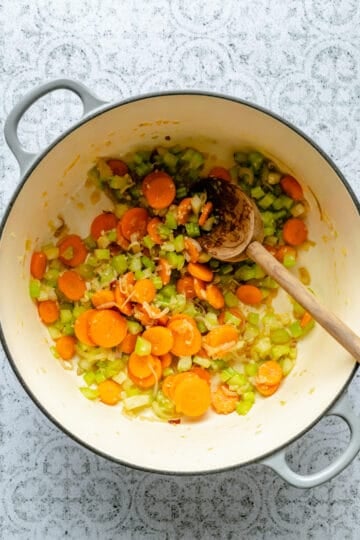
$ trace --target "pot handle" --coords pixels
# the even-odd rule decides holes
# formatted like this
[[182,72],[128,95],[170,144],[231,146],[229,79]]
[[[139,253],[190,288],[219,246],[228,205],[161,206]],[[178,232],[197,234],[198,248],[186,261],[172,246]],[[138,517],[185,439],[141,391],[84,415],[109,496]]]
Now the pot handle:
[[334,415],[342,418],[348,424],[350,431],[350,441],[346,449],[341,456],[319,472],[308,475],[302,475],[295,472],[288,465],[285,458],[286,449],[281,450],[261,461],[261,463],[270,467],[291,485],[300,488],[308,488],[318,486],[334,477],[347,467],[355,457],[360,449],[360,422],[359,418],[353,411],[347,394],[344,394],[330,410],[325,414],[328,416]]
[[36,158],[37,154],[31,153],[25,150],[18,139],[17,130],[20,120],[29,107],[41,97],[55,90],[62,89],[66,89],[71,91],[78,95],[83,105],[83,117],[95,109],[106,103],[93,95],[86,86],[79,82],[67,79],[58,79],[42,85],[29,92],[16,104],[7,117],[4,127],[4,133],[7,144],[13,153],[19,164],[21,173],[23,173]]

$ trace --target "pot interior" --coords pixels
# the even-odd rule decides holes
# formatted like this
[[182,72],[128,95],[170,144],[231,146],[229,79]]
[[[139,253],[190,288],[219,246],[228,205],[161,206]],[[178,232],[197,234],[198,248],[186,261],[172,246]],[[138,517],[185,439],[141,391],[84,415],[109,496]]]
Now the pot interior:
[[305,139],[291,128],[270,115],[245,104],[215,96],[178,94],[143,98],[113,107],[85,121],[60,140],[39,161],[30,173],[14,201],[3,228],[0,247],[0,316],[4,341],[11,360],[26,388],[48,414],[71,435],[95,450],[128,464],[154,470],[178,472],[209,471],[242,464],[259,458],[285,444],[309,427],[331,404],[352,376],[354,360],[318,326],[300,345],[295,368],[272,398],[260,398],[247,416],[209,414],[200,421],[175,425],[125,417],[119,409],[86,400],[78,390],[81,380],[72,372],[64,370],[51,354],[46,330],[40,322],[28,293],[30,252],[50,238],[60,214],[72,231],[86,237],[92,217],[112,206],[104,196],[85,184],[86,174],[98,156],[122,156],[138,148],[179,143],[193,146],[208,153],[210,164],[228,165],[234,150],[245,148],[259,149],[302,182],[310,207],[308,226],[314,247],[301,254],[300,263],[311,272],[311,287],[322,301],[356,331],[360,329],[358,314],[360,292],[354,270],[360,263],[360,244],[354,233],[359,227],[359,213],[347,189],[329,162]]

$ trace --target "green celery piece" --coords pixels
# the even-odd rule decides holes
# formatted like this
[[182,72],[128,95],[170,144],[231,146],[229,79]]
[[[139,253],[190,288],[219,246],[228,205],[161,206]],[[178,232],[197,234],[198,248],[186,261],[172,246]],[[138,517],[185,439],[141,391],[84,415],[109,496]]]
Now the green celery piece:
[[253,405],[253,402],[251,401],[240,400],[237,404],[236,407],[236,412],[240,415],[244,416],[245,415],[249,412]]
[[146,356],[151,354],[151,342],[140,336],[138,336],[136,341],[135,348],[135,353],[139,355],[140,356]]
[[239,301],[236,295],[230,291],[226,291],[224,295],[225,305],[230,308],[233,307],[237,307],[239,303]]
[[261,171],[260,170],[264,161],[264,157],[261,153],[257,152],[250,152],[248,156],[249,161],[251,165],[255,172]]
[[36,279],[31,279],[29,285],[29,293],[31,298],[36,299],[40,296],[41,288],[41,284],[40,280]]
[[273,344],[278,345],[283,344],[287,344],[291,340],[291,336],[290,335],[285,328],[275,328],[270,331],[270,339]]
[[125,273],[127,271],[128,267],[128,261],[126,255],[122,254],[114,255],[111,259],[111,264],[117,273],[117,274],[121,275]]

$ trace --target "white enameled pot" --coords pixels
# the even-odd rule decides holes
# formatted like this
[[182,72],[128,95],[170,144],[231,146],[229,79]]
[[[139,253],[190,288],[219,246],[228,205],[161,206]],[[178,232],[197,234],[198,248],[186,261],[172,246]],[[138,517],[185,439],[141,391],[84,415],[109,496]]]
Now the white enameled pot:
[[[359,207],[348,185],[329,158],[305,135],[273,114],[256,106],[226,96],[192,92],[178,92],[144,96],[113,104],[106,104],[95,97],[81,84],[65,79],[43,85],[29,94],[11,111],[5,126],[6,140],[19,162],[23,178],[8,208],[2,223],[0,246],[0,313],[2,340],[10,363],[25,389],[44,413],[58,426],[83,445],[102,455],[131,466],[159,472],[195,474],[223,470],[258,460],[273,468],[291,483],[300,487],[314,486],[332,477],[348,465],[360,448],[360,423],[351,411],[344,392],[356,369],[355,360],[318,326],[300,345],[296,366],[273,398],[260,398],[247,416],[209,414],[200,421],[177,425],[126,418],[119,409],[86,400],[78,390],[80,382],[74,373],[64,370],[51,354],[47,332],[40,322],[28,293],[29,261],[32,250],[51,236],[51,226],[61,214],[73,232],[87,236],[90,221],[99,211],[112,207],[106,197],[94,197],[93,189],[85,186],[86,174],[97,156],[123,155],[139,147],[166,144],[165,138],[170,137],[172,143],[185,143],[206,151],[217,164],[227,165],[234,150],[244,147],[255,148],[272,157],[302,182],[310,205],[309,224],[310,237],[316,246],[301,254],[301,263],[309,269],[312,277],[311,286],[321,300],[356,331],[360,330],[359,316],[360,294],[356,269],[360,265]],[[82,99],[85,117],[39,155],[30,154],[22,148],[17,137],[18,122],[28,107],[43,95],[59,88],[71,89]],[[342,416],[351,428],[351,441],[343,454],[326,469],[310,476],[300,476],[289,469],[284,458],[286,445],[308,430],[324,413]]]

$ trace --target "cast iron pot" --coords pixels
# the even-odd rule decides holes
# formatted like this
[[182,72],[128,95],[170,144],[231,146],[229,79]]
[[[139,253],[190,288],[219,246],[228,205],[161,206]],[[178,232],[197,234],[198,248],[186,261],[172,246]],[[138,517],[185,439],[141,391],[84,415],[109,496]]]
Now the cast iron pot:
[[[359,331],[360,288],[356,271],[360,263],[360,242],[355,233],[360,227],[359,206],[348,184],[332,162],[313,142],[296,128],[270,112],[248,103],[227,96],[190,91],[147,95],[109,105],[97,98],[82,84],[67,80],[58,80],[44,85],[27,94],[9,115],[5,127],[6,141],[20,164],[22,180],[2,220],[0,246],[0,313],[2,342],[11,365],[26,391],[43,412],[61,429],[84,446],[115,461],[140,469],[166,473],[195,474],[219,471],[258,461],[271,467],[290,483],[299,487],[315,486],[333,477],[348,465],[360,449],[360,426],[349,405],[344,391],[357,370],[354,360],[318,326],[300,345],[296,366],[274,397],[259,398],[248,416],[208,414],[201,422],[190,422],[175,426],[167,423],[128,419],[116,408],[86,400],[78,390],[79,382],[75,374],[64,370],[51,354],[47,332],[40,322],[28,293],[29,261],[32,249],[50,238],[49,223],[61,213],[71,230],[87,236],[90,221],[99,212],[112,206],[103,195],[95,205],[91,189],[83,186],[86,174],[97,156],[122,155],[138,147],[165,144],[165,137],[171,136],[171,143],[182,142],[206,151],[220,164],[227,165],[234,150],[245,146],[262,150],[269,156],[273,156],[303,183],[310,204],[309,225],[310,235],[316,246],[301,255],[301,263],[310,269],[313,289],[322,301],[355,330]],[[84,109],[84,117],[38,156],[22,149],[17,136],[17,126],[22,115],[41,96],[61,88],[70,89],[81,98]],[[341,416],[351,428],[351,438],[348,447],[330,466],[315,474],[303,476],[291,470],[285,460],[286,446],[304,433],[326,414]]]

